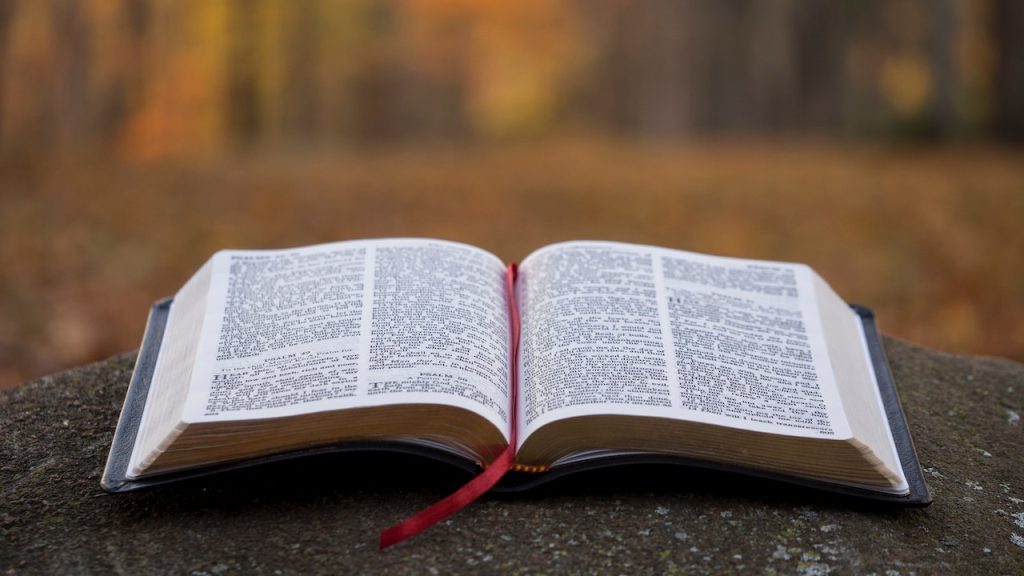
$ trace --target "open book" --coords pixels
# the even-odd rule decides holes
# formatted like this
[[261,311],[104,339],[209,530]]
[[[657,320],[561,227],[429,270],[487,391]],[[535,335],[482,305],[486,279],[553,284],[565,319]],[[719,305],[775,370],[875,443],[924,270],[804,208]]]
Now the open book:
[[108,491],[121,491],[322,449],[396,449],[426,454],[481,470],[513,444],[515,471],[505,487],[527,486],[577,469],[630,462],[673,462],[734,470],[892,502],[924,504],[930,501],[869,312],[850,308],[806,265],[717,257],[648,246],[592,241],[554,244],[531,253],[516,269],[477,247],[425,238],[341,242],[293,249],[217,252],[170,301],[155,306],[102,483]]

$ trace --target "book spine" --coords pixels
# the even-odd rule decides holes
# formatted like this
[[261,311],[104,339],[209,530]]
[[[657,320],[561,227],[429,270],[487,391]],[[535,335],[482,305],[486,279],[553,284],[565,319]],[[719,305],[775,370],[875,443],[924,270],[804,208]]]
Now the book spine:
[[518,268],[516,263],[510,263],[506,271],[506,289],[510,326],[510,390],[510,436],[509,443],[514,452],[518,442],[518,410],[519,384],[518,363],[521,325],[519,307],[516,295],[516,284],[518,277]]

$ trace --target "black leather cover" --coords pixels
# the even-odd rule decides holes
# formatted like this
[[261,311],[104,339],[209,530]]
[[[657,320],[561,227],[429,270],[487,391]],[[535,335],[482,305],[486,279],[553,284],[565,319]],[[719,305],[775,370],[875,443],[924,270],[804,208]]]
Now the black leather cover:
[[[910,491],[908,495],[896,495],[822,481],[679,457],[649,454],[642,454],[604,458],[560,467],[544,473],[509,472],[492,491],[498,492],[522,492],[572,474],[614,467],[658,465],[730,472],[826,491],[852,497],[908,506],[926,506],[931,499],[902,410],[873,314],[869,309],[852,304],[863,324],[869,351],[883,402]],[[354,452],[387,452],[415,455],[447,463],[474,474],[480,471],[474,463],[445,452],[399,442],[351,442],[294,451],[135,480],[126,478],[127,467],[137,434],[168,317],[171,298],[156,303],[152,308],[143,341],[115,433],[101,485],[106,492],[121,493],[279,461],[331,453]]]

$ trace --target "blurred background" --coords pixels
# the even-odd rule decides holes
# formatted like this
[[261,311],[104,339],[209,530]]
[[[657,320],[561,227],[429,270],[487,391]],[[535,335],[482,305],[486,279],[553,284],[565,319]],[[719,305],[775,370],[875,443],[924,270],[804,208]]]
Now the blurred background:
[[345,2],[269,0],[0,0],[0,387],[137,347],[151,302],[173,293],[216,249],[290,246],[363,237],[430,236],[469,242],[515,261],[548,242],[583,238],[621,240],[726,255],[807,262],[848,300],[875,308],[884,332],[943,350],[1024,359],[1024,9],[1016,0],[645,0],[358,0]]

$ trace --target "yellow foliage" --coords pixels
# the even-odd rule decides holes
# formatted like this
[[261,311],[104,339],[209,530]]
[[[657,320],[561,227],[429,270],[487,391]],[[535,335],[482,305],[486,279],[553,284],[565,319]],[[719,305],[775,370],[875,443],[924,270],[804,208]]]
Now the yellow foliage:
[[921,54],[913,53],[904,53],[887,57],[883,63],[880,82],[881,91],[890,105],[897,114],[907,117],[918,115],[924,111],[927,106],[933,90],[931,71],[925,59]]
[[415,42],[415,52],[438,57],[437,50],[450,52],[448,56],[420,59],[429,67],[429,62],[468,67],[467,101],[469,117],[477,131],[484,135],[498,137],[533,132],[549,123],[564,95],[566,80],[582,62],[582,42],[577,13],[567,3],[550,0],[475,2],[464,0],[409,0],[403,5],[409,13],[410,28],[409,35]]

